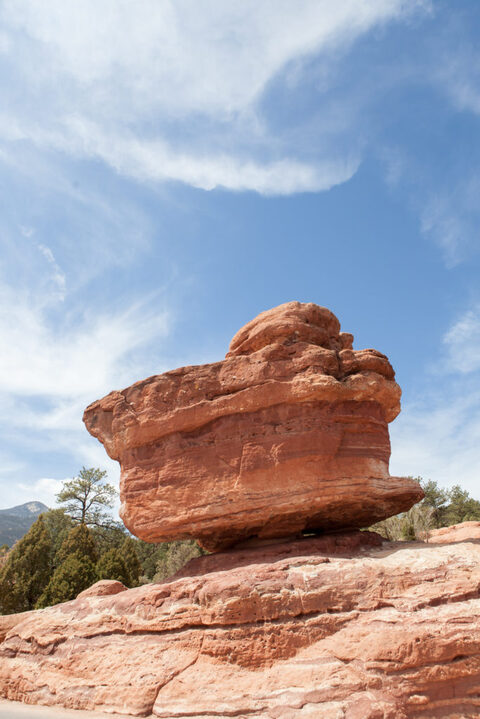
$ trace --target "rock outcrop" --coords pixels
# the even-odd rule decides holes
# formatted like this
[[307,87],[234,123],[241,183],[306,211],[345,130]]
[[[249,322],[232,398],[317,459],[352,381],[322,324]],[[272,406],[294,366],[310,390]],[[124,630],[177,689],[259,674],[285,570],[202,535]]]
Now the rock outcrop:
[[252,536],[263,538],[290,536],[304,532],[328,531],[365,526],[409,508],[424,495],[418,484],[410,479],[388,476],[390,449],[388,425],[400,411],[400,391],[387,358],[377,350],[352,350],[353,335],[340,332],[339,320],[328,310],[313,304],[292,302],[263,313],[238,332],[224,361],[181,368],[137,383],[89,405],[83,417],[88,430],[103,443],[109,455],[121,463],[121,516],[129,531],[150,542],[196,538],[209,550],[218,550]]
[[469,540],[480,540],[480,521],[468,521],[458,524],[431,530],[428,534],[428,543],[448,543]]
[[[209,719],[234,716],[261,719],[470,719],[480,716],[480,541],[433,545],[425,543],[383,543],[377,534],[350,532],[215,554],[192,560],[177,577],[164,584],[143,586],[103,597],[93,592],[48,609],[0,619],[0,696],[26,702],[176,719]],[[10,622],[2,633],[3,620]]]

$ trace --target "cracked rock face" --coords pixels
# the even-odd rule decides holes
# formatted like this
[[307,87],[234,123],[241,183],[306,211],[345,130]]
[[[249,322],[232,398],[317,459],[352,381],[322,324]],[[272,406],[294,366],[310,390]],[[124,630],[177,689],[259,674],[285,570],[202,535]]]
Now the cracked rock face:
[[[384,543],[372,532],[350,532],[210,555],[193,560],[176,576],[164,584],[149,585],[105,595],[103,586],[53,608],[0,618],[0,697],[27,702],[171,719],[209,719],[232,716],[259,719],[471,719],[480,717],[480,544],[478,540],[439,544],[415,542]],[[466,537],[470,528],[459,525],[453,533]]]
[[88,406],[83,417],[88,430],[104,444],[107,453],[121,464],[121,517],[130,531],[142,539],[153,542],[194,538],[211,550],[218,550],[250,537],[271,538],[308,532],[363,527],[411,507],[424,496],[418,484],[410,479],[389,476],[390,445],[387,425],[400,412],[400,390],[388,359],[375,349],[352,350],[353,335],[341,332],[338,320],[327,308],[292,301],[259,315],[236,334],[224,361],[212,364],[184,367],[138,382],[123,391],[115,391]]

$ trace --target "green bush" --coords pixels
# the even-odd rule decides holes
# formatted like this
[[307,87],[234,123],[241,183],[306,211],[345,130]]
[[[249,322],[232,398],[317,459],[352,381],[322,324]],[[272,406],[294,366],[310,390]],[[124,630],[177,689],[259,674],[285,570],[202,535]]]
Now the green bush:
[[172,576],[178,571],[191,559],[200,556],[204,553],[196,542],[192,541],[176,541],[169,543],[165,553],[158,562],[155,575],[153,579],[156,583]]
[[128,586],[133,587],[138,586],[142,570],[138,555],[136,549],[136,542],[130,537],[125,537],[125,538],[119,550],[129,576],[129,581]]
[[10,552],[5,563],[0,572],[0,614],[9,614],[29,610],[34,608],[38,599],[48,584],[51,573],[52,544],[42,516],[40,516],[31,527],[25,536],[16,543]]
[[119,581],[128,586],[130,585],[131,579],[124,560],[119,550],[113,548],[109,550],[101,556],[97,563],[96,568],[98,579],[109,579]]
[[97,579],[94,563],[87,557],[83,557],[78,554],[70,554],[57,568],[51,578],[49,583],[36,604],[36,608],[42,608],[75,599],[79,593],[93,584]]

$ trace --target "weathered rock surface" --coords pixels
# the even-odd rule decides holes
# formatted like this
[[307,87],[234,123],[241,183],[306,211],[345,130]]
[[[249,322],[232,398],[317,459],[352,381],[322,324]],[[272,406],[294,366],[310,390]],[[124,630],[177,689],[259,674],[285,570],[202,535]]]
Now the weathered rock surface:
[[448,543],[468,540],[469,539],[473,539],[480,540],[480,521],[468,521],[459,524],[432,530],[429,532],[428,539],[429,543]]
[[143,539],[156,542],[184,538],[199,539],[206,548],[216,550],[251,536],[280,537],[307,531],[362,527],[409,508],[423,496],[423,492],[414,480],[389,476],[390,445],[387,425],[400,412],[400,391],[387,358],[375,350],[352,350],[353,335],[341,333],[338,320],[328,309],[312,304],[291,302],[259,315],[234,337],[225,361],[205,365],[185,367],[140,381],[125,390],[113,392],[88,407],[83,417],[89,432],[103,443],[109,455],[121,463],[121,516],[129,530]]
[[114,595],[127,590],[127,587],[119,581],[115,580],[100,580],[94,584],[78,594],[77,598],[81,598],[91,596],[105,596]]
[[109,596],[86,595],[55,607],[21,615],[11,624],[0,646],[0,696],[26,702],[178,719],[234,716],[258,719],[433,719],[467,719],[480,716],[480,543],[476,541],[437,545],[418,543],[382,543],[378,535],[353,532],[206,556],[191,561],[181,575],[162,585],[148,585]]

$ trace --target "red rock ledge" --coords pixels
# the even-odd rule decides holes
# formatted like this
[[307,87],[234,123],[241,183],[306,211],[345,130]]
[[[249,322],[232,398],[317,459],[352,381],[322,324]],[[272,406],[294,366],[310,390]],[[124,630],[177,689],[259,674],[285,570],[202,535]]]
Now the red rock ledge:
[[208,719],[228,717],[263,719],[464,719],[480,717],[480,545],[478,541],[436,545],[417,543],[382,543],[377,534],[353,532],[206,556],[190,562],[181,575],[164,584],[145,586],[105,596],[88,593],[71,602],[27,614],[0,618],[0,697],[24,702],[174,719]]
[[353,335],[341,332],[338,320],[327,308],[292,301],[259,315],[235,335],[225,360],[213,364],[185,367],[143,380],[122,391],[115,391],[86,408],[84,419],[88,431],[103,443],[109,455],[121,463],[121,517],[130,531],[146,541],[158,542],[174,539],[198,539],[207,549],[218,550],[251,536],[280,537],[308,531],[362,527],[409,508],[424,495],[414,480],[388,476],[390,449],[388,425],[400,411],[400,390],[387,357],[375,350],[352,350]]

